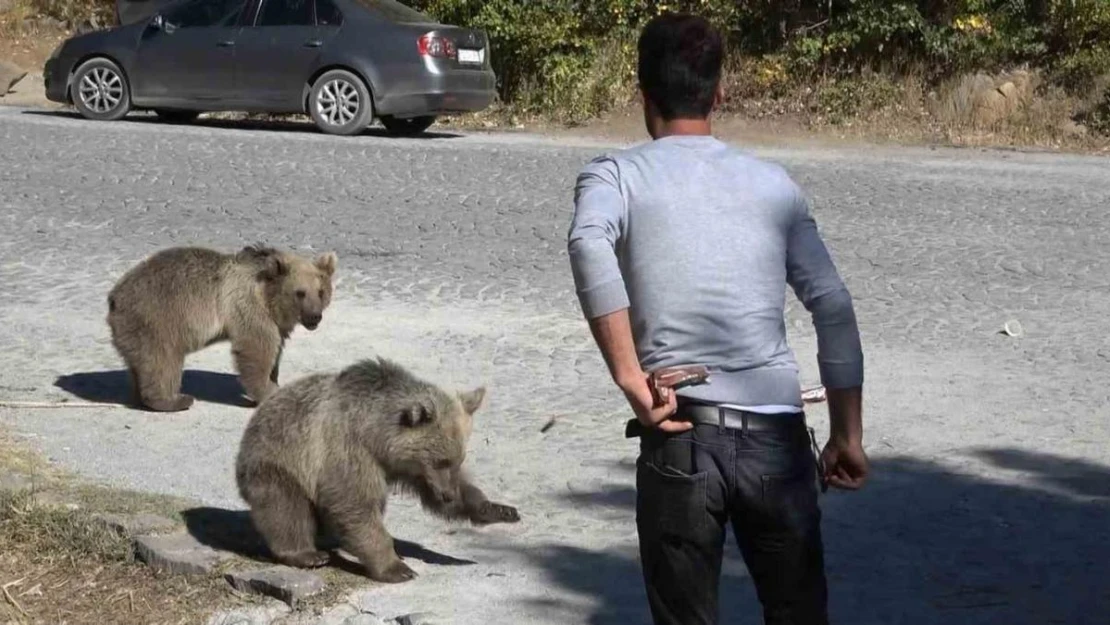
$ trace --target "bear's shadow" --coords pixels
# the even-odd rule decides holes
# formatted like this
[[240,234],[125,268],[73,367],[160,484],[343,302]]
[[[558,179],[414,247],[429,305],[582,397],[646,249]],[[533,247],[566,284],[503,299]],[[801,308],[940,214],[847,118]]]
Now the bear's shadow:
[[[55,382],[55,386],[86,401],[97,403],[119,404],[136,408],[133,404],[130,376],[128,370],[120,370],[85,372],[61,376]],[[252,408],[255,404],[245,395],[237,375],[207,371],[186,369],[183,373],[180,392],[195,397],[197,401],[247,408]]]
[[[199,507],[182,511],[181,515],[190,534],[200,543],[218,550],[230,552],[249,559],[273,564],[272,556],[262,537],[253,526],[247,511],[205,507]],[[394,538],[394,546],[397,553],[403,559],[415,559],[431,565],[449,566],[474,565],[475,561],[457,558],[430,550],[416,543]],[[318,548],[332,553],[332,558],[328,565],[359,576],[365,576],[365,572],[356,561],[345,555],[336,554],[340,547],[335,537],[325,530],[319,533],[316,540]]]

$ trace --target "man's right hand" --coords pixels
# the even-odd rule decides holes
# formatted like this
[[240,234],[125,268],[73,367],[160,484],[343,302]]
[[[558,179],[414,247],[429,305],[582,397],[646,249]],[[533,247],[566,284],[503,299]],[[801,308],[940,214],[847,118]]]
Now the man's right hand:
[[667,403],[661,407],[655,408],[652,393],[649,386],[647,374],[642,374],[620,385],[639,422],[645,427],[651,429],[657,429],[667,433],[678,433],[690,430],[693,426],[691,422],[670,420],[677,410],[677,404],[676,395],[672,392],[666,393]]
[[821,454],[821,458],[824,469],[823,481],[836,488],[846,490],[858,490],[863,486],[869,471],[869,461],[860,443],[843,442],[837,439],[830,439]]

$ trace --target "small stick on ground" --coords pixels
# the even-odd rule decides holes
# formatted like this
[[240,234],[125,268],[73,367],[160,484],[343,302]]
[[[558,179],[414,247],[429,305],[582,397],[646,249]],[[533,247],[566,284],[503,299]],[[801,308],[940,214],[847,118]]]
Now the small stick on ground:
[[25,617],[29,616],[26,612],[11,594],[8,589],[12,586],[18,585],[24,581],[22,577],[21,579],[5,584],[1,587],[4,596],[18,611],[21,614]]
[[49,402],[27,401],[10,401],[0,400],[0,408],[122,408],[127,407],[121,404],[86,402],[77,402],[59,401]]

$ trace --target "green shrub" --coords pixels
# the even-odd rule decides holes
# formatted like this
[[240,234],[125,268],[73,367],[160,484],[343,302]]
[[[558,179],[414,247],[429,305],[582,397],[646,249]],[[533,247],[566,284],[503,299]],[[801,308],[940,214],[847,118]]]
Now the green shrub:
[[[782,98],[799,86],[830,82],[829,92],[808,103],[811,108],[837,111],[850,118],[866,106],[858,98],[889,98],[886,86],[897,81],[860,81],[861,71],[872,70],[894,77],[913,72],[934,86],[952,78],[982,72],[997,73],[1022,65],[1046,68],[1052,86],[1087,99],[1110,69],[1110,0],[748,0],[405,0],[408,4],[445,22],[484,29],[490,36],[500,99],[515,110],[572,121],[599,114],[627,99],[635,83],[635,44],[640,29],[647,20],[664,11],[690,11],[707,17],[725,33],[731,59],[729,67],[743,74],[729,79],[731,95]],[[114,0],[29,0],[40,13],[76,26],[95,15],[101,25],[113,22]]]

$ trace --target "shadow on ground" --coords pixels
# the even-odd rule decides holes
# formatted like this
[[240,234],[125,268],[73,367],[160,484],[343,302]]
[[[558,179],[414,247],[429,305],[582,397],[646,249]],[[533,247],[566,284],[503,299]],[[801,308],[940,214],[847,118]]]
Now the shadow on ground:
[[[215,549],[234,553],[240,556],[269,564],[273,563],[271,554],[262,537],[254,527],[246,510],[231,510],[209,507],[199,507],[186,510],[181,513],[188,532],[199,542]],[[431,565],[446,566],[472,565],[474,561],[456,558],[430,550],[416,543],[394,538],[396,552],[403,559],[412,558]],[[339,547],[338,541],[330,534],[323,532],[317,538],[317,547],[333,553],[331,565],[357,575],[365,575],[356,560],[350,559],[345,555],[335,558],[335,552]]]
[[[132,392],[130,376],[127,370],[112,370],[108,371],[84,372],[61,376],[55,381],[55,386],[89,402],[132,405]],[[195,397],[197,401],[247,408],[255,405],[245,396],[237,375],[197,370],[185,370],[182,379],[181,392]]]
[[[822,499],[832,622],[859,625],[919,624],[1102,625],[1110,611],[1110,467],[1019,449],[969,449],[951,453],[952,461],[974,459],[985,466],[999,481],[951,471],[933,463],[906,456],[873,460],[873,476],[866,489],[857,493],[830,492]],[[550,577],[552,582],[597,606],[587,622],[596,625],[649,622],[634,541],[634,492],[630,475],[624,483],[590,493],[566,495],[583,515],[608,515],[623,509],[632,538],[619,550],[591,551],[554,543],[529,555]],[[762,622],[754,590],[730,534],[721,591],[721,623],[756,625]],[[534,603],[558,613],[560,606],[538,597]]]
[[[172,123],[163,121],[152,115],[131,115],[120,121],[130,123],[151,124],[169,126],[188,126],[270,132],[303,132],[317,134],[324,134],[309,120],[295,120],[277,119],[273,120],[255,119],[245,119],[237,120],[201,118],[188,123]],[[74,111],[62,110],[27,110],[24,114],[67,118],[83,120],[82,116]],[[403,138],[428,140],[460,138],[464,135],[451,132],[429,130],[420,135]],[[381,127],[370,127],[357,136],[388,138],[395,138]]]

